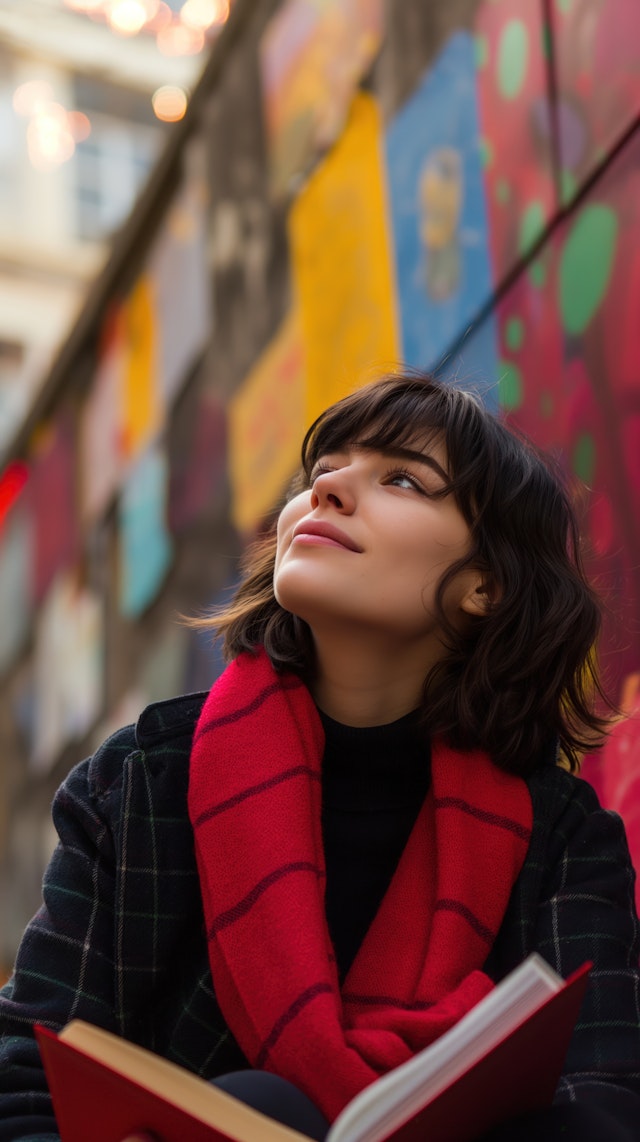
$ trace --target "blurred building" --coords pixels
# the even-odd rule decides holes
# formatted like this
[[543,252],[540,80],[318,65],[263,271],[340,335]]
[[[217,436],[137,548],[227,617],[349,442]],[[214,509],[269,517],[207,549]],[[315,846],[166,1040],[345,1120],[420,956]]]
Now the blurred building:
[[[0,599],[6,620],[0,628],[0,951],[8,965],[25,921],[38,903],[40,874],[54,839],[48,815],[54,789],[71,765],[91,751],[109,729],[135,717],[145,702],[209,685],[222,664],[209,638],[180,623],[224,597],[237,579],[239,556],[280,498],[294,469],[302,431],[325,405],[399,360],[474,386],[486,401],[556,455],[576,490],[590,570],[611,603],[600,654],[614,692],[636,696],[640,654],[640,324],[640,14],[634,0],[236,0],[181,122],[175,126],[50,366],[39,375],[36,395],[5,444],[0,485]],[[614,806],[629,787],[638,746],[631,727],[619,740],[614,783],[606,784],[594,758],[585,771]]]
[[165,142],[168,126],[154,111],[152,97],[160,88],[190,91],[203,65],[204,36],[199,37],[188,54],[163,54],[158,45],[157,29],[163,8],[166,28],[178,16],[184,0],[149,4],[157,16],[136,34],[136,5],[143,8],[142,0],[120,0],[121,26],[107,20],[105,5],[74,0],[71,7],[62,0],[5,0],[0,5],[0,446],[5,445],[25,412],[86,295],[87,286],[104,263],[112,235],[127,217]]

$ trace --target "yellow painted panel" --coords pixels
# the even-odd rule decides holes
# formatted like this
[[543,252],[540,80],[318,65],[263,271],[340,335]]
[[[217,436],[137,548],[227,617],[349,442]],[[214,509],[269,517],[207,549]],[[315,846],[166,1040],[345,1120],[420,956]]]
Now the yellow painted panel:
[[235,525],[242,533],[252,530],[275,504],[299,464],[300,446],[305,427],[305,375],[302,343],[298,315],[292,311],[284,321],[275,337],[258,360],[229,405],[229,460],[232,496],[232,517]]
[[307,370],[308,420],[314,419],[326,407],[379,372],[397,365],[399,356],[395,293],[382,156],[382,127],[377,105],[370,95],[360,92],[353,101],[346,131],[294,203],[290,216],[290,235],[294,276],[301,316]]
[[152,285],[147,275],[141,275],[123,307],[124,334],[126,345],[126,362],[123,381],[122,408],[123,452],[127,459],[137,456],[159,430],[163,423],[162,404],[158,380],[157,359],[157,326]]

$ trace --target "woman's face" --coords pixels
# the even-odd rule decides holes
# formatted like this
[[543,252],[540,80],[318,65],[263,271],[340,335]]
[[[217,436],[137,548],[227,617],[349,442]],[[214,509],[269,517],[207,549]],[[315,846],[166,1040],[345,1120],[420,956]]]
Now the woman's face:
[[[305,620],[317,635],[323,626],[339,624],[357,635],[357,630],[384,633],[395,640],[438,642],[434,602],[438,582],[448,567],[468,552],[471,533],[452,495],[432,498],[447,482],[447,459],[443,444],[433,443],[423,452],[402,448],[392,454],[352,447],[321,457],[311,474],[311,489],[298,495],[283,508],[278,521],[274,589],[279,605]],[[445,610],[452,621],[475,608],[468,603],[480,580],[477,572],[465,571],[455,580],[445,598]]]

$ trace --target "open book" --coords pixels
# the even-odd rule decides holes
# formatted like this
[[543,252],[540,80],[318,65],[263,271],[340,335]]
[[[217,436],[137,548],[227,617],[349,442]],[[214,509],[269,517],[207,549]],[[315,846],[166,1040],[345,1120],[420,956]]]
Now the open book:
[[[565,982],[535,953],[503,980],[446,1034],[407,1062],[379,1079],[352,1100],[333,1124],[326,1142],[424,1142],[468,1142],[510,1117],[551,1104],[586,985],[588,964]],[[58,1034],[39,1026],[35,1028],[63,1142],[120,1142],[132,1133],[146,1131],[160,1142],[303,1142],[303,1136],[244,1105],[232,1096],[170,1062],[97,1027],[74,1020]]]

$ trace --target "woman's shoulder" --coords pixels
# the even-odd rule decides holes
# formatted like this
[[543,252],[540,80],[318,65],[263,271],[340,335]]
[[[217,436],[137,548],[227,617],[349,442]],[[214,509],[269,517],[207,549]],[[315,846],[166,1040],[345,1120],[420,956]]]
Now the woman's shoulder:
[[[559,765],[546,765],[538,768],[526,780],[532,798],[534,822],[533,849],[540,852],[542,845],[548,857],[566,850],[581,851],[585,848],[607,852],[625,863],[629,860],[624,823],[617,813],[603,808],[595,790],[588,782]],[[599,842],[595,846],[594,837]]]
[[178,696],[150,704],[141,713],[135,726],[135,739],[138,748],[147,752],[157,746],[187,739],[190,746],[196,724],[206,697],[206,691]]
[[586,812],[598,810],[601,806],[594,788],[585,780],[571,772],[560,763],[550,764],[546,763],[537,767],[526,779],[535,807],[537,803],[552,810],[555,805],[555,815],[574,803]]
[[58,796],[64,799],[66,794],[88,795],[91,799],[99,802],[116,800],[120,795],[128,773],[142,771],[166,788],[169,797],[183,787],[187,780],[192,738],[206,693],[184,695],[150,704],[142,710],[136,722],[119,728],[105,739],[91,756],[73,768],[64,782]]

